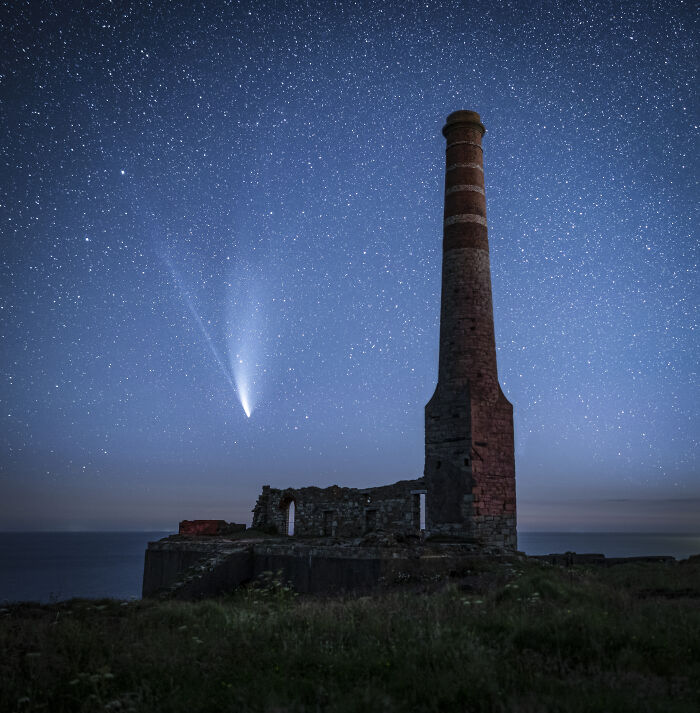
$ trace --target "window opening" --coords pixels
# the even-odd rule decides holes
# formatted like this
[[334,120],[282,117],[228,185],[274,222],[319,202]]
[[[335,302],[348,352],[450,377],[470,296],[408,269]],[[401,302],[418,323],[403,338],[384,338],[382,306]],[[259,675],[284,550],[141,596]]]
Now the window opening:
[[324,511],[324,521],[323,528],[324,536],[332,536],[333,532],[333,523],[334,511]]
[[419,496],[420,499],[419,504],[419,510],[420,514],[419,518],[420,526],[420,530],[423,531],[426,529],[426,493],[420,493]]
[[292,499],[287,506],[287,514],[286,518],[287,522],[286,531],[288,536],[293,536],[295,529],[295,503]]
[[372,531],[376,529],[377,521],[377,509],[366,510],[366,531]]

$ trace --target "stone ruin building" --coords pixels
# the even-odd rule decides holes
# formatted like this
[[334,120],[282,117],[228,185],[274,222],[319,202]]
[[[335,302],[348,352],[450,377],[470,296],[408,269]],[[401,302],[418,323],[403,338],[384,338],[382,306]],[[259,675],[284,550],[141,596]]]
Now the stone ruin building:
[[456,111],[449,115],[442,132],[446,140],[445,194],[443,232],[443,250],[438,381],[434,394],[425,408],[425,464],[423,477],[372,488],[310,487],[280,489],[265,486],[254,508],[253,528],[300,536],[350,538],[377,531],[424,536],[433,540],[462,541],[505,550],[516,550],[516,517],[513,409],[500,388],[497,370],[484,185],[482,138],[485,132],[478,113],[471,111]]
[[355,538],[377,530],[384,530],[404,535],[419,534],[423,528],[425,495],[423,479],[400,481],[391,485],[361,489],[333,486],[328,488],[308,487],[280,490],[265,485],[253,512],[253,528],[300,536],[319,537]]

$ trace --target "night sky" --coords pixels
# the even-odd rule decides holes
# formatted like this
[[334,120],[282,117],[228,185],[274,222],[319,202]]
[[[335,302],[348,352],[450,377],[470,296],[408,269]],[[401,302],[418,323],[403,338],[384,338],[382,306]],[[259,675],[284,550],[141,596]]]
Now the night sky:
[[3,2],[0,68],[0,529],[173,529],[180,519],[217,517],[247,523],[260,486],[377,485],[422,475],[424,409],[437,380],[444,159],[443,119],[454,109],[476,110],[485,124],[485,174],[500,381],[515,411],[519,522],[522,530],[700,531],[698,342],[697,21],[691,2],[550,1],[394,2],[163,2]]

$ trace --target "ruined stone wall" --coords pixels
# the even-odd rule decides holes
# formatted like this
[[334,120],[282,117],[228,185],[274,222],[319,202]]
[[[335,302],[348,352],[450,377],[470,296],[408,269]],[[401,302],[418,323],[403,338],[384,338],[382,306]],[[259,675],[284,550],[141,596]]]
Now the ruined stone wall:
[[333,486],[326,488],[311,487],[278,489],[265,485],[253,511],[253,528],[263,530],[273,528],[282,535],[288,532],[289,503],[294,503],[294,535],[304,537],[358,537],[375,530],[385,530],[407,534],[418,534],[420,530],[420,493],[425,491],[424,480],[420,479],[400,481],[391,485],[362,489]]

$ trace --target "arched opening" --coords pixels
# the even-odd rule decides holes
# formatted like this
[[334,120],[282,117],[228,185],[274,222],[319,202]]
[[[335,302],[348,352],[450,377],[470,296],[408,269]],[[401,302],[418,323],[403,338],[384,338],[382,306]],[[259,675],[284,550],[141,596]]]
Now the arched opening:
[[291,499],[287,505],[286,514],[286,526],[285,531],[288,536],[293,536],[295,528],[295,501]]

